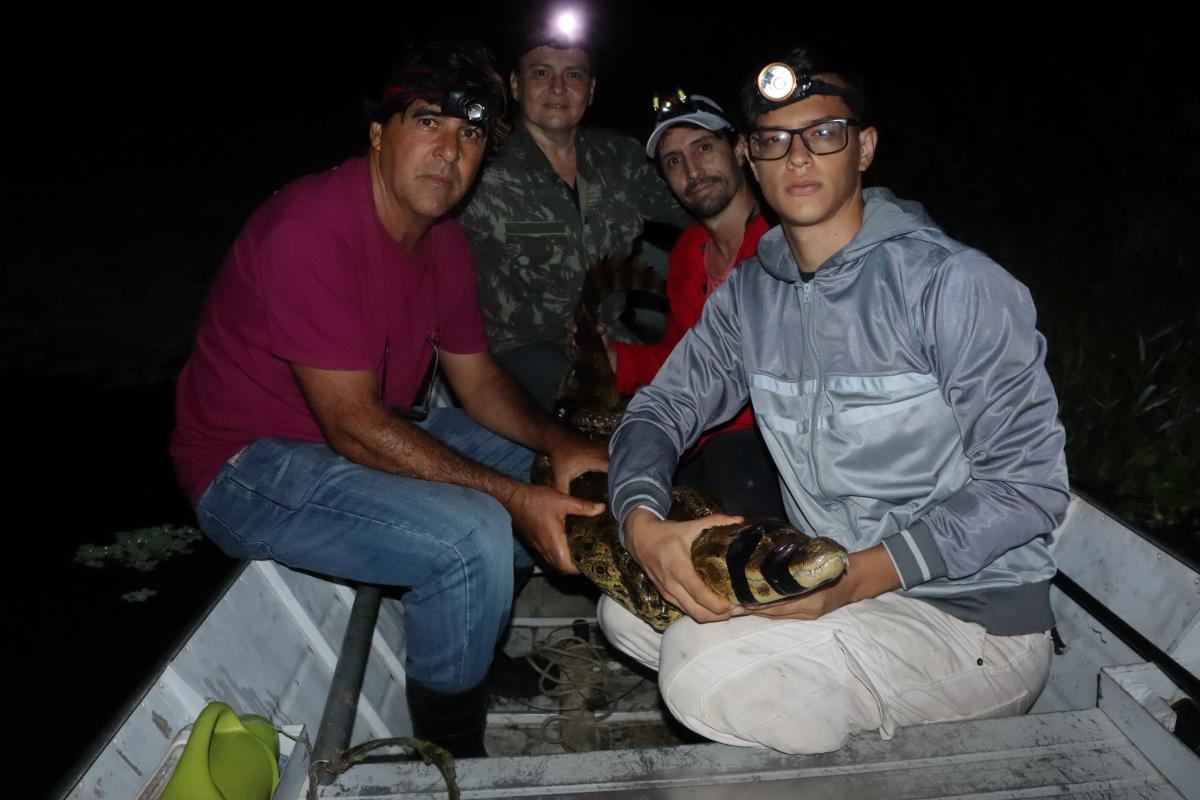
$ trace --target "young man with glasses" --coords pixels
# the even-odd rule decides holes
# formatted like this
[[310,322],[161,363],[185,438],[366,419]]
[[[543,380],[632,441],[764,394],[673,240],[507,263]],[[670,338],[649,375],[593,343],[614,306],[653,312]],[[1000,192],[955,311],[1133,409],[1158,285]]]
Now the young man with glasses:
[[[293,567],[363,583],[409,587],[404,597],[407,693],[415,733],[461,756],[481,756],[488,695],[486,676],[511,606],[515,568],[533,566],[526,544],[559,570],[574,572],[563,532],[566,514],[598,514],[602,507],[526,481],[534,449],[551,454],[559,487],[581,472],[607,466],[603,451],[553,421],[530,402],[488,353],[477,302],[474,268],[464,233],[447,214],[472,186],[488,143],[502,132],[503,86],[485,50],[476,46],[434,44],[413,50],[391,77],[370,122],[368,151],[334,170],[300,179],[278,192],[253,215],[227,255],[206,305],[192,355],[179,378],[171,453],[204,533],[234,558],[272,559]],[[419,385],[438,362],[463,408],[430,410]]]
[[[781,224],[761,238],[755,262],[738,269],[709,300],[699,323],[682,340],[651,385],[635,397],[611,444],[610,495],[627,547],[667,597],[689,615],[660,636],[612,602],[599,610],[606,634],[631,655],[660,670],[660,686],[669,707],[690,728],[719,741],[801,753],[836,750],[851,733],[875,729],[888,738],[899,725],[1020,713],[1032,704],[1047,679],[1051,651],[1049,581],[1055,570],[1044,540],[1064,514],[1069,495],[1056,399],[1043,365],[1045,349],[1028,291],[986,256],[947,237],[916,203],[900,200],[883,188],[863,190],[861,178],[876,152],[877,131],[864,121],[862,88],[852,74],[800,49],[760,70],[743,93],[750,165]],[[733,605],[706,588],[690,566],[690,545],[703,528],[732,518],[667,522],[673,460],[710,424],[735,412],[749,398],[781,476],[789,518],[802,529],[839,540],[851,552],[848,573],[828,587],[768,606]]]

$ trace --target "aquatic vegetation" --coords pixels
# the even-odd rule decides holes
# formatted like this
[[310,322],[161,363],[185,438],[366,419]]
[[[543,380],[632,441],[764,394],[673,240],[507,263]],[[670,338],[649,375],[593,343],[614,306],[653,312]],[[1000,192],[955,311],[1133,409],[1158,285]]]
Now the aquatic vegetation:
[[[202,538],[200,531],[192,526],[167,524],[115,533],[113,543],[104,545],[84,544],[76,550],[75,563],[98,569],[111,565],[123,566],[142,572],[151,572],[163,562],[177,556],[191,553],[193,544]],[[144,600],[150,595],[125,599]]]
[[1150,531],[1159,530],[1194,540],[1200,512],[1200,380],[1196,334],[1181,320],[1148,332],[1134,332],[1103,338],[1082,335],[1065,347],[1062,343],[1052,367],[1068,437],[1067,450],[1073,484],[1089,492],[1130,522]]

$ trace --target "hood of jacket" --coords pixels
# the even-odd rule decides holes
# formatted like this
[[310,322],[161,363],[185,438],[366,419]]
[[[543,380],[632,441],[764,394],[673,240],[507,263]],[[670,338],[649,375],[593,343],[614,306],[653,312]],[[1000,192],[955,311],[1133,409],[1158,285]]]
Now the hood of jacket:
[[[863,190],[865,205],[862,225],[851,240],[820,266],[819,270],[824,274],[859,261],[861,257],[882,242],[924,231],[931,236],[945,237],[920,203],[898,198],[888,189],[874,187]],[[758,245],[757,254],[764,271],[780,280],[793,283],[800,281],[799,268],[791,254],[782,226],[777,226],[764,235]]]

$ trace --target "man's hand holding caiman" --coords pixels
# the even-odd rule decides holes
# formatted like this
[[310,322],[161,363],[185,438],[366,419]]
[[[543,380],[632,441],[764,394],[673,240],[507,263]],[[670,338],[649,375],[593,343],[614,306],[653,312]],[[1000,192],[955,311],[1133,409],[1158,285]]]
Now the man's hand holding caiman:
[[701,623],[725,620],[741,611],[741,607],[732,604],[707,586],[696,571],[691,557],[692,545],[704,530],[718,525],[740,523],[743,518],[718,514],[681,522],[660,520],[646,509],[637,508],[625,519],[625,547],[666,599],[693,619]]
[[550,487],[536,485],[518,484],[511,495],[501,501],[512,518],[514,528],[528,545],[535,549],[546,562],[558,571],[569,574],[579,574],[567,546],[565,530],[566,515],[593,516],[603,512],[605,505],[566,495]]
[[566,541],[565,522],[567,515],[594,516],[604,511],[604,504],[573,497],[567,493],[572,479],[586,472],[608,470],[607,448],[556,423],[546,430],[543,442],[551,463],[555,488],[533,484],[519,484],[509,497],[501,500],[512,517],[514,528],[530,546],[534,548],[550,566],[565,574],[578,574],[578,570],[571,557]]
[[556,426],[556,434],[551,437],[546,453],[550,457],[555,489],[563,493],[569,493],[570,484],[573,479],[588,472],[608,472],[608,454],[606,444],[593,441],[563,426]]

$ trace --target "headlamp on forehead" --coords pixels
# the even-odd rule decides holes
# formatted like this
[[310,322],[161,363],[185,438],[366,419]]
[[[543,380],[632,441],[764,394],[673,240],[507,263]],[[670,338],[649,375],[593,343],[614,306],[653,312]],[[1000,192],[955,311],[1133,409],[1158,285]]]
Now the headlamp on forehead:
[[485,125],[496,115],[486,99],[486,92],[479,92],[476,87],[468,87],[464,89],[444,90],[416,87],[389,87],[383,94],[383,101],[386,102],[398,96],[407,96],[439,105],[442,115],[463,119],[478,125]]
[[464,90],[454,90],[446,93],[441,105],[442,114],[463,119],[477,125],[485,125],[490,118],[491,114],[484,101],[474,96],[471,92]]
[[[795,71],[789,66],[781,62],[772,62],[764,67],[758,74],[757,85],[760,95],[772,102],[778,102],[792,96],[796,91],[799,84]],[[808,87],[801,87],[801,93]],[[811,80],[805,82],[811,85]]]
[[548,17],[543,24],[529,31],[522,40],[517,51],[520,57],[532,50],[544,46],[556,49],[578,49],[588,50],[587,37],[587,21],[582,9],[574,8],[559,8]]
[[759,71],[756,82],[759,98],[757,105],[760,109],[765,110],[776,108],[803,100],[814,95],[825,95],[842,97],[853,103],[858,94],[857,90],[816,79],[803,70],[798,72],[784,62],[770,62]]
[[556,13],[553,20],[553,29],[570,43],[581,40],[583,32],[583,23],[581,17],[576,11],[569,9],[564,9]]

